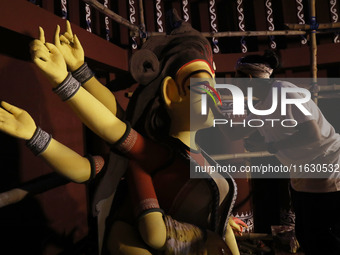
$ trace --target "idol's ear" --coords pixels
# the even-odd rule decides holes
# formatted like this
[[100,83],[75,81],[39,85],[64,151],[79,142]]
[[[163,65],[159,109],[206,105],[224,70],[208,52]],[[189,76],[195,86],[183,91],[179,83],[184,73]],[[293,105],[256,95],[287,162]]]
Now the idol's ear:
[[179,92],[179,89],[177,84],[173,78],[169,76],[168,76],[164,78],[162,82],[162,94],[165,104],[170,108],[173,103],[177,103],[183,100]]
[[159,61],[157,57],[151,50],[146,49],[142,49],[137,51],[132,55],[130,62],[130,71],[134,79],[139,83],[143,85],[147,85],[148,84],[154,79],[157,77],[160,71],[159,65]]

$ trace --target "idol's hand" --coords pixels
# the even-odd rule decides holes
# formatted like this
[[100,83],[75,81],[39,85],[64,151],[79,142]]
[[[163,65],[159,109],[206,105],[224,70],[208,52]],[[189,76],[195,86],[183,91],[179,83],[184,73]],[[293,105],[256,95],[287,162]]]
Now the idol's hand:
[[44,30],[39,26],[39,39],[35,39],[31,44],[30,49],[31,56],[33,61],[46,76],[52,84],[54,88],[55,87],[64,81],[68,74],[66,64],[63,56],[56,46],[50,43],[45,43]]
[[58,25],[55,32],[54,44],[59,50],[62,54],[67,65],[68,70],[72,72],[76,70],[82,65],[84,64],[84,51],[77,37],[72,31],[71,26],[69,21],[67,19],[66,24],[66,32],[62,35],[60,35],[60,26]]
[[241,237],[243,230],[243,228],[248,228],[248,226],[243,221],[236,217],[230,217],[228,222],[232,229],[233,229],[234,233],[240,235]]
[[24,110],[3,101],[0,105],[4,108],[0,108],[0,131],[17,138],[19,138],[27,140],[31,139],[36,129],[36,125],[34,121],[30,115]]
[[211,231],[207,231],[207,240],[205,244],[206,250],[204,254],[207,255],[230,255],[232,254],[228,246],[227,245],[220,236],[215,233]]

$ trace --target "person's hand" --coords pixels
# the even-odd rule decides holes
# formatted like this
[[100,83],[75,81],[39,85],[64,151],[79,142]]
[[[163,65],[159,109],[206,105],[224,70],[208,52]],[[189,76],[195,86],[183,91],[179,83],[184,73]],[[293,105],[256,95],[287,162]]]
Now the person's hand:
[[207,239],[205,244],[206,250],[204,254],[205,255],[232,255],[231,251],[230,250],[227,245],[219,235],[211,231],[207,231]]
[[263,139],[250,138],[246,138],[245,140],[244,138],[244,146],[246,150],[251,152],[262,151],[267,151],[267,145],[264,141]]
[[33,61],[47,77],[50,81],[54,87],[63,82],[65,78],[66,78],[68,74],[66,64],[62,54],[60,52],[56,46],[50,43],[45,43],[44,30],[39,26],[39,39],[35,39],[30,45],[30,50],[31,56]]
[[247,224],[238,218],[236,217],[230,217],[228,222],[235,234],[237,234],[241,236],[243,231],[243,228],[248,228]]
[[3,101],[0,105],[4,108],[0,108],[0,131],[17,138],[19,138],[27,140],[31,139],[36,129],[36,125],[34,121],[30,115],[24,110]]
[[55,32],[54,43],[55,45],[59,50],[62,54],[64,58],[68,68],[68,70],[72,72],[76,70],[82,65],[84,64],[84,51],[82,47],[80,42],[75,34],[73,34],[70,23],[67,19],[66,24],[66,32],[62,35],[60,35],[60,26],[58,25]]

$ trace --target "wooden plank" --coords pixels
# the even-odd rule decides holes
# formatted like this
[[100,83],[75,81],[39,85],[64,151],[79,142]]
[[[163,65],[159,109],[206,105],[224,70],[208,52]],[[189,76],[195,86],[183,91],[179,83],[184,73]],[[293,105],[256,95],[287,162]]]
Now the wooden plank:
[[[42,25],[45,31],[46,40],[52,42],[54,33],[57,24],[61,24],[62,32],[65,28],[65,21],[59,17],[25,0],[14,0],[10,1],[2,1],[0,20],[0,26],[18,33],[34,38],[38,38],[38,27]],[[89,59],[103,64],[109,68],[127,71],[128,69],[128,52],[125,50],[113,44],[108,42],[104,39],[90,33],[75,24],[72,24],[73,31],[78,37],[82,44],[87,58]],[[13,15],[14,12],[17,15]]]
[[70,22],[71,22],[77,25],[80,25],[80,15],[79,10],[80,12],[79,2],[80,0],[76,1],[69,1],[68,4],[68,15]]

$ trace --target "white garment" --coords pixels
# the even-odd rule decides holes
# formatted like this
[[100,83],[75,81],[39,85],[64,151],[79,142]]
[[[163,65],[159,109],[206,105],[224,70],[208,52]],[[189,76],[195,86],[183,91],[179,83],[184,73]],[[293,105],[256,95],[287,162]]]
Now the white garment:
[[[295,167],[296,171],[291,171],[290,175],[292,187],[297,191],[312,192],[328,192],[340,190],[340,169],[332,172],[328,167],[327,173],[322,173],[322,179],[318,179],[321,175],[315,172],[306,174],[303,167],[305,165],[310,168],[314,164],[319,164],[318,168],[323,164],[340,164],[340,136],[325,118],[315,103],[311,99],[303,105],[312,115],[305,115],[295,104],[287,104],[285,116],[281,116],[281,88],[287,87],[292,88],[298,88],[290,82],[284,81],[274,81],[273,88],[278,88],[278,105],[276,111],[269,115],[263,116],[251,114],[247,115],[247,121],[251,119],[262,119],[264,123],[263,127],[258,127],[259,132],[264,136],[266,143],[271,142],[276,142],[285,139],[294,134],[298,130],[294,127],[285,127],[281,125],[281,121],[286,119],[293,119],[299,124],[303,123],[310,120],[315,120],[320,129],[321,137],[320,141],[312,143],[306,146],[302,146],[281,150],[276,153],[276,156],[283,165],[292,166],[291,170]],[[271,91],[265,100],[255,105],[255,109],[270,109],[272,105],[272,94]],[[305,96],[298,93],[287,93],[287,98],[292,99],[304,98]],[[273,122],[264,120],[268,119],[279,119],[280,121],[275,121],[273,126]],[[284,125],[293,126],[294,122],[290,124],[287,120]],[[304,171],[300,172],[301,168]]]

